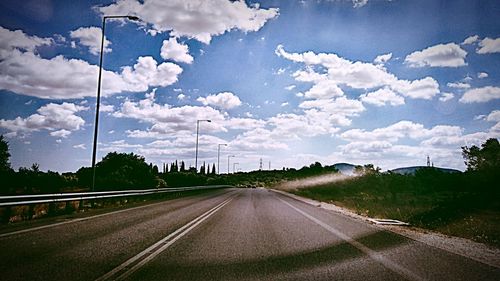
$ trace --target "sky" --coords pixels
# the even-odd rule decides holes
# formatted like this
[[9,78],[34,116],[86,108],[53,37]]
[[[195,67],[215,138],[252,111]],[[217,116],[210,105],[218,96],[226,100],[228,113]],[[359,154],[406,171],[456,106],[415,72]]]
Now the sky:
[[0,132],[9,143],[12,167],[16,169],[38,163],[41,170],[67,172],[91,165],[103,15],[138,16],[140,20],[106,19],[97,160],[112,151],[141,154],[149,162],[158,165],[178,160],[194,167],[197,120],[211,119],[199,123],[199,163],[217,163],[218,144],[228,144],[220,147],[220,173],[235,170],[249,171],[259,169],[261,158],[263,169],[299,168],[317,161],[325,165],[343,162],[358,164],[372,163],[384,170],[425,164],[428,155],[435,166],[465,170],[460,147],[482,144],[486,139],[500,137],[500,1],[325,0],[279,1],[176,0],[62,1],[39,0],[0,2]]

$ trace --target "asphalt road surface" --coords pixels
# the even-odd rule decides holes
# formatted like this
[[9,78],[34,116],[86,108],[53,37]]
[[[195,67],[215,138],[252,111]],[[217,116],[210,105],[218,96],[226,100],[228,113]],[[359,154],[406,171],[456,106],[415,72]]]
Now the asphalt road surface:
[[312,206],[277,193],[262,189],[225,189],[110,213],[78,221],[69,221],[57,225],[20,232],[0,234],[0,280],[255,280],[500,280],[500,269],[441,250],[380,229],[365,222]]

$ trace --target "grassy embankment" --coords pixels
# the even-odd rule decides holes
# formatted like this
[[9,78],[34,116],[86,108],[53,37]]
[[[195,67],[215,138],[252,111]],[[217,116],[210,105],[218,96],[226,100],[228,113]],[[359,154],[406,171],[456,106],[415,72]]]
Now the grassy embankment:
[[409,222],[411,225],[440,232],[446,234],[466,238],[500,247],[500,191],[497,187],[500,177],[496,175],[488,175],[476,173],[450,174],[440,172],[434,169],[425,169],[419,171],[414,175],[384,174],[373,174],[301,188],[296,188],[288,191],[298,195],[342,206],[364,215],[376,218],[389,218]]

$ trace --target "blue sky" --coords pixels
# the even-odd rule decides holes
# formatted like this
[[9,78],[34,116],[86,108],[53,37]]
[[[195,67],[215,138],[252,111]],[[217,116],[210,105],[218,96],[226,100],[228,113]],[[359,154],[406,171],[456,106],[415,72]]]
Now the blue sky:
[[238,168],[245,171],[257,169],[261,158],[267,168],[298,167],[317,161],[327,164],[349,162],[357,164],[372,163],[384,169],[425,164],[427,154],[436,166],[464,169],[460,146],[476,144],[500,135],[500,26],[498,1],[405,1],[401,0],[263,1],[230,2],[225,0],[194,1],[51,1],[3,1],[0,6],[0,132],[9,142],[13,168],[39,163],[42,170],[71,171],[91,164],[96,91],[102,15],[137,15],[141,22],[107,20],[99,133],[98,160],[110,151],[139,153],[157,165],[178,159],[194,166],[196,119],[212,119],[211,123],[202,122],[200,129],[200,162],[217,162],[217,144],[226,143],[221,152],[221,172],[227,172],[227,155],[233,155]]

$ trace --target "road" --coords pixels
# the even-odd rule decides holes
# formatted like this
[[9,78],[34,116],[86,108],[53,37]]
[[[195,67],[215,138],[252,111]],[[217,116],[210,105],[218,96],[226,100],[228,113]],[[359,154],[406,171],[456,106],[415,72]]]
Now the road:
[[67,221],[61,224],[27,231],[0,235],[0,279],[5,280],[250,280],[500,280],[500,269],[465,258],[386,231],[362,221],[309,205],[278,193],[263,189],[227,189],[210,191],[205,193],[106,214],[77,221]]

